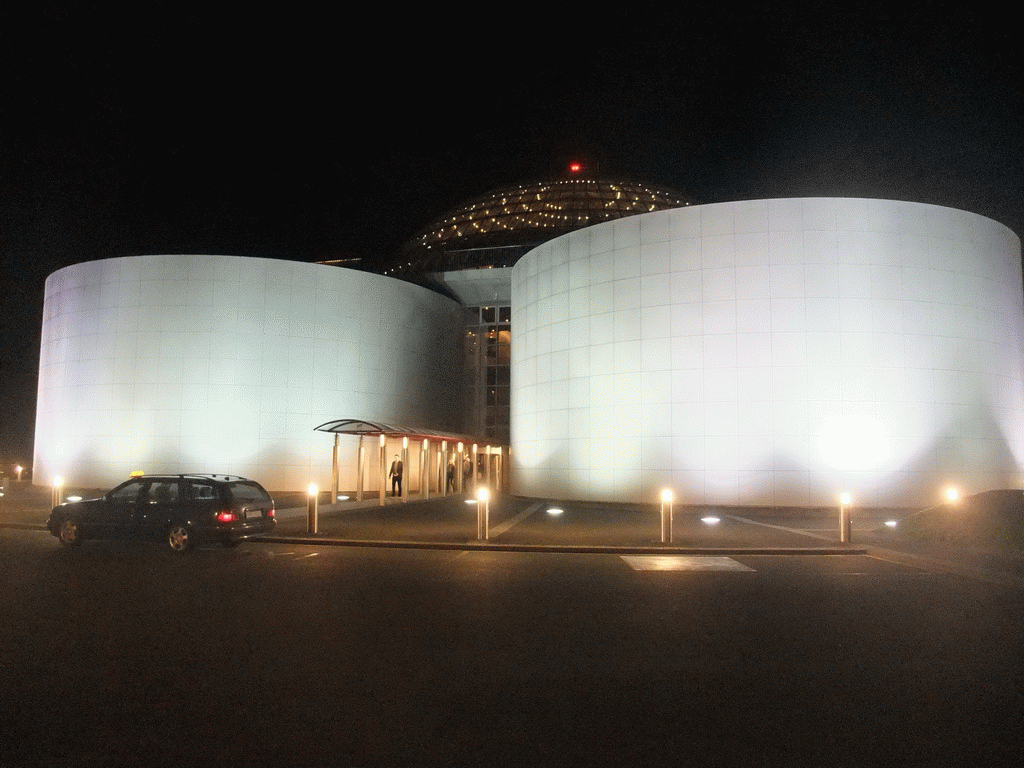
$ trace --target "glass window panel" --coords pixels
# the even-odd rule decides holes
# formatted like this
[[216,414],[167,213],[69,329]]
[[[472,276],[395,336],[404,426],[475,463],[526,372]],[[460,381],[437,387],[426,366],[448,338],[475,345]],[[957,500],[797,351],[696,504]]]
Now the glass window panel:
[[122,487],[114,490],[108,495],[111,501],[123,503],[126,502],[142,502],[146,500],[148,496],[147,490],[151,482],[147,480],[138,480],[129,482]]

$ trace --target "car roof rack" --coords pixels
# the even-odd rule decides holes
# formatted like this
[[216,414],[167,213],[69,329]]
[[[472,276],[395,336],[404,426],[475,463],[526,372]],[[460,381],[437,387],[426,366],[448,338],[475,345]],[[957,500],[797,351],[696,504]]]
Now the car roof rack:
[[200,479],[232,482],[237,481],[252,482],[247,478],[238,475],[203,473],[155,473],[153,474],[143,474],[133,475],[131,479],[156,479],[163,478]]
[[184,478],[193,478],[208,479],[224,481],[247,481],[247,478],[238,475],[220,474],[198,473],[191,473],[187,474],[180,474],[179,477]]

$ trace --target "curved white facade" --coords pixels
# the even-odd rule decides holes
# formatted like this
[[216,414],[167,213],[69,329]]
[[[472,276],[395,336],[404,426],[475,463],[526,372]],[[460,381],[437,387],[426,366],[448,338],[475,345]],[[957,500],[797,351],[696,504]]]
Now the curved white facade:
[[[168,255],[109,259],[78,264],[53,273],[46,281],[35,444],[35,477],[42,483],[59,474],[79,486],[110,486],[137,470],[148,472],[225,472],[247,476],[277,490],[301,489],[311,482],[330,485],[333,437],[312,430],[330,419],[352,417],[443,430],[460,429],[457,394],[461,361],[461,308],[457,303],[420,287],[374,274],[305,263],[228,256]],[[355,487],[356,450],[342,450],[342,487]]]
[[966,492],[1021,485],[1024,456],[1022,341],[1024,334],[1020,241],[1007,227],[974,214],[936,206],[879,200],[817,198],[766,200],[695,206],[631,217],[579,230],[535,248],[513,267],[512,447],[514,492],[525,496],[655,502],[658,489],[671,485],[684,503],[832,506],[840,491],[850,491],[857,506],[936,504],[941,486],[952,482]]

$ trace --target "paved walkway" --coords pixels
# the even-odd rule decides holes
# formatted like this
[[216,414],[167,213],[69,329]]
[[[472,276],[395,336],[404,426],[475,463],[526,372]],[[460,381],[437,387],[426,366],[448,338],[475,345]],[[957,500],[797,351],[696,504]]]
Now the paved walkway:
[[[491,503],[490,536],[487,542],[476,539],[476,505],[467,503],[468,495],[424,500],[414,497],[401,504],[388,499],[382,508],[377,498],[362,502],[348,501],[318,508],[317,534],[308,533],[307,508],[280,509],[275,540],[341,545],[534,551],[687,554],[865,554],[911,564],[915,563],[1024,589],[1024,553],[907,539],[884,523],[906,514],[906,510],[872,510],[853,514],[853,542],[840,544],[836,510],[705,507],[681,507],[674,510],[672,545],[660,544],[660,510],[653,506],[598,505],[574,502],[554,503],[504,496]],[[718,517],[718,524],[702,522],[705,517]]]

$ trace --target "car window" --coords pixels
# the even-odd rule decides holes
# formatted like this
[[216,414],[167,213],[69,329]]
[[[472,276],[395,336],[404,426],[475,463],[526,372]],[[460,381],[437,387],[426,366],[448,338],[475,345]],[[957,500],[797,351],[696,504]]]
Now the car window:
[[257,503],[262,504],[270,502],[270,496],[261,486],[253,482],[239,482],[230,484],[231,493],[235,502],[240,504],[251,503]]
[[121,503],[144,503],[148,498],[148,489],[151,482],[147,480],[135,480],[127,483],[109,493],[108,497],[112,502]]
[[150,501],[154,503],[168,503],[177,501],[179,497],[179,483],[176,481],[160,481],[153,483],[150,489]]
[[216,489],[213,484],[192,481],[190,487],[189,498],[193,500],[213,500],[218,498],[218,494]]

